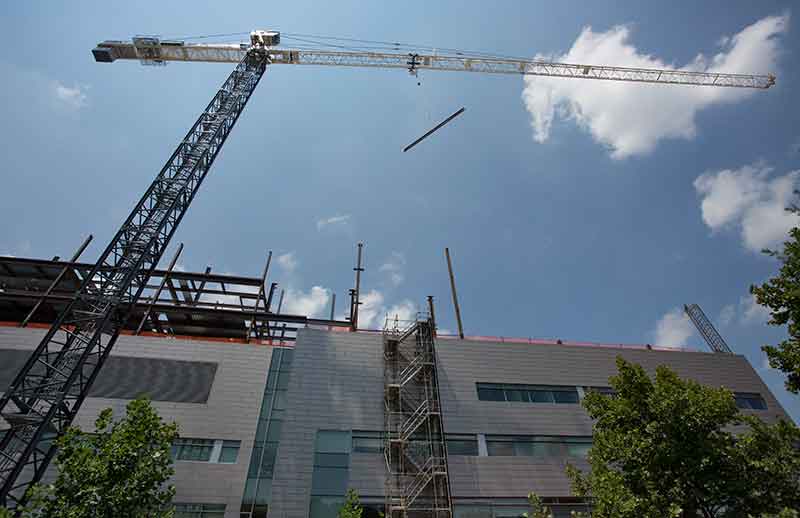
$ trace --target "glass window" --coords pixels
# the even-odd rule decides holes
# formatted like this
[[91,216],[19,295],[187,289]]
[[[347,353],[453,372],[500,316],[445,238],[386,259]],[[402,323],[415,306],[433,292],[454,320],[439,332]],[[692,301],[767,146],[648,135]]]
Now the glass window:
[[532,390],[529,392],[530,396],[530,400],[535,403],[553,403],[554,401],[553,393],[548,390]]
[[344,504],[345,499],[343,497],[311,496],[309,518],[336,518],[340,507]]
[[282,420],[277,420],[273,418],[270,423],[267,438],[268,441],[276,442],[280,440],[280,438],[282,427]]
[[288,370],[287,368],[292,366],[294,354],[294,349],[283,348],[282,351],[283,351],[282,358],[281,370]]
[[487,451],[489,456],[514,456],[515,453],[514,448],[514,443],[507,441],[499,441],[487,440]]
[[273,408],[277,410],[285,410],[287,403],[287,395],[285,390],[279,390],[275,392],[275,397],[274,401]]
[[351,445],[351,435],[350,431],[327,430],[321,430],[317,432],[315,451],[319,453],[349,453]]
[[567,443],[567,455],[571,457],[583,458],[587,458],[589,450],[590,450],[592,445],[589,441],[589,443]]
[[504,391],[500,388],[494,388],[480,385],[479,383],[477,390],[478,392],[478,399],[484,401],[505,401]]
[[175,518],[224,518],[225,508],[225,504],[194,504],[175,503]]
[[530,513],[530,509],[525,507],[503,507],[493,506],[494,518],[521,518],[526,517]]
[[382,432],[357,431],[353,431],[352,444],[352,451],[360,453],[379,453],[383,452],[384,441],[382,437]]
[[313,471],[311,495],[324,495],[337,496],[344,495],[347,489],[348,475],[348,470],[343,468],[315,467]]
[[290,376],[288,372],[281,371],[278,376],[277,387],[278,390],[286,390],[288,387],[289,378]]
[[468,439],[448,439],[446,440],[447,454],[450,455],[478,456],[478,444],[476,438]]
[[579,402],[579,399],[577,391],[573,389],[574,390],[563,390],[553,391],[553,395],[556,403],[574,404]]
[[453,505],[454,518],[492,518],[492,512],[490,506],[470,505],[462,505]]
[[317,467],[331,467],[348,468],[349,464],[349,454],[333,453],[315,453],[314,466]]
[[734,393],[734,395],[737,407],[741,409],[767,410],[767,406],[760,394],[754,393]]
[[177,438],[173,444],[172,453],[174,459],[180,461],[204,461],[206,462],[210,460],[214,444],[214,440],[208,439]]
[[520,402],[530,402],[528,390],[518,389],[505,389],[505,396],[507,401]]
[[223,443],[220,455],[219,462],[222,463],[235,463],[237,459],[238,454],[240,447],[240,441],[234,441],[225,440]]

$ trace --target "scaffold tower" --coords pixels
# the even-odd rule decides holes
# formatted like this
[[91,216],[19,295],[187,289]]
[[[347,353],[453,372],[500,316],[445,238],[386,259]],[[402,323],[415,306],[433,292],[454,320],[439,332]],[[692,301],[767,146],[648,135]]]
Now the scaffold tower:
[[384,386],[385,444],[384,451],[387,468],[386,489],[386,518],[451,518],[452,514],[447,458],[437,376],[434,337],[434,323],[428,314],[419,314],[416,321],[404,322],[388,319],[383,332],[384,354]]

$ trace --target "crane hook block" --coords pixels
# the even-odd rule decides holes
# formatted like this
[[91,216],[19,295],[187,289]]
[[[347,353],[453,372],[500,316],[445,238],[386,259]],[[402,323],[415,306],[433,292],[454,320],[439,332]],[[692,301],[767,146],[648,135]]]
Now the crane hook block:
[[276,31],[253,30],[250,34],[251,42],[252,46],[261,48],[266,47],[273,47],[279,45],[280,41],[280,33]]

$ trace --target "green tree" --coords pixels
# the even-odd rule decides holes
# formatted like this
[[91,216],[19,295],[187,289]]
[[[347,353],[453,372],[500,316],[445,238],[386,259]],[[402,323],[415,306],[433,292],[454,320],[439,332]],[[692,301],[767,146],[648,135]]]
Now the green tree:
[[[750,290],[759,304],[769,309],[771,318],[768,323],[775,326],[788,325],[788,338],[776,346],[766,345],[762,347],[768,358],[770,366],[782,370],[787,376],[785,384],[787,389],[795,394],[800,393],[800,228],[795,227],[788,232],[790,239],[784,243],[782,251],[764,250],[765,253],[776,258],[782,263],[777,275],[759,286],[751,286]],[[796,215],[800,210],[794,205],[786,210]]]
[[47,486],[34,486],[29,494],[31,498],[22,515],[27,518],[57,516],[67,518],[112,517],[138,518],[171,517],[175,513],[170,505],[175,489],[167,482],[174,472],[170,453],[172,444],[178,433],[176,423],[165,424],[145,397],[128,402],[125,418],[115,422],[111,408],[102,411],[95,423],[95,433],[87,433],[73,426],[57,442],[59,450],[56,459],[58,475],[54,483]]
[[530,511],[523,514],[524,518],[553,518],[553,515],[549,507],[545,506],[542,502],[540,497],[536,493],[532,492],[528,494],[528,500],[530,508]]
[[356,491],[352,489],[348,489],[346,496],[346,499],[344,503],[337,513],[337,518],[362,518],[363,509],[360,503],[359,497]]
[[691,380],[683,380],[665,366],[658,367],[652,380],[640,366],[617,358],[618,374],[610,379],[616,394],[612,397],[590,392],[582,403],[595,422],[592,447],[589,454],[590,471],[584,474],[571,465],[567,469],[576,495],[592,499],[594,518],[642,518],[683,517],[725,518],[755,516],[800,508],[800,452],[795,446],[800,439],[800,432],[793,424],[782,421],[770,426],[753,417],[740,415],[730,390],[703,386]]

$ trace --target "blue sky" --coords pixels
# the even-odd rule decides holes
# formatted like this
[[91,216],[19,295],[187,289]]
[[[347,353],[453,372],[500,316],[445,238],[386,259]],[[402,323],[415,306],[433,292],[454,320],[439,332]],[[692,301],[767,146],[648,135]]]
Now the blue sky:
[[[356,241],[365,241],[367,317],[377,327],[386,312],[407,312],[434,294],[441,327],[455,329],[443,250],[448,245],[453,254],[466,333],[620,343],[679,343],[702,349],[702,340],[673,310],[684,303],[699,302],[737,353],[745,354],[795,419],[800,419],[800,399],[783,391],[781,375],[766,368],[759,345],[779,341],[783,330],[768,328],[748,297],[748,286],[772,275],[777,263],[754,250],[776,242],[791,222],[778,210],[790,197],[800,156],[800,111],[795,108],[800,47],[790,2],[709,1],[689,9],[681,3],[603,2],[506,2],[487,10],[485,2],[162,2],[110,4],[106,2],[5,2],[0,9],[0,100],[3,197],[0,206],[0,253],[38,257],[69,256],[88,232],[97,236],[84,258],[95,258],[232,67],[195,63],[143,68],[138,62],[94,63],[90,50],[99,41],[156,33],[166,37],[239,32],[258,28],[487,51],[520,56],[540,55],[605,64],[662,63],[671,67],[694,66],[736,72],[775,72],[778,84],[767,91],[743,92],[561,80],[429,72],[421,75],[421,85],[402,71],[277,66],[269,69],[175,237],[186,244],[180,264],[187,269],[259,275],[268,248],[280,257],[271,276],[290,292],[290,309],[324,313],[334,291],[341,309],[351,284]],[[408,154],[401,148],[462,105],[466,113]]]

